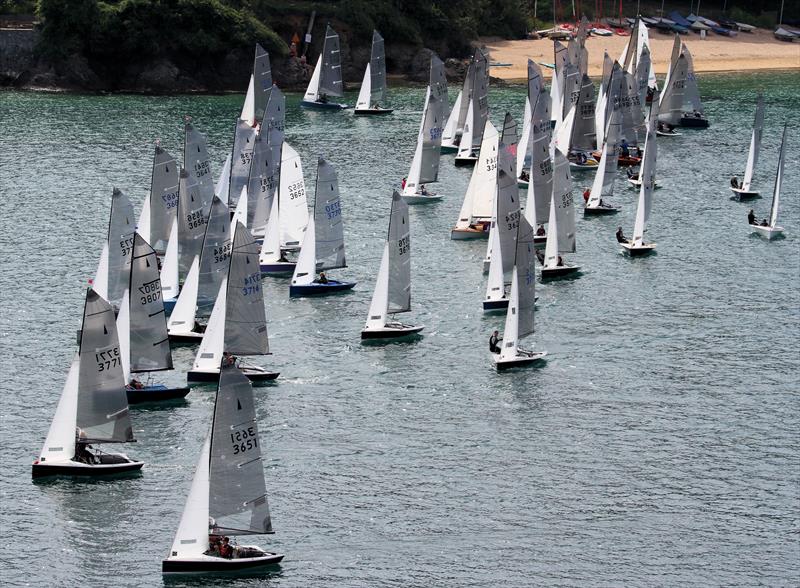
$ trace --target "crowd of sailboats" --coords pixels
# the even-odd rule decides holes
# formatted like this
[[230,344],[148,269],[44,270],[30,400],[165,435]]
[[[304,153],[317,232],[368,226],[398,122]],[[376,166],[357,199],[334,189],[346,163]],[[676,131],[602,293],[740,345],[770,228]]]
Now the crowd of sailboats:
[[[289,297],[319,296],[351,291],[355,282],[325,274],[347,269],[344,226],[348,194],[341,194],[336,164],[319,155],[310,211],[301,156],[286,140],[286,99],[272,82],[269,54],[257,44],[244,105],[232,125],[232,147],[215,180],[206,137],[189,117],[184,121],[182,162],[155,143],[150,190],[137,217],[130,197],[115,187],[96,272],[86,293],[78,343],[49,432],[32,472],[34,478],[57,475],[95,476],[139,472],[144,463],[98,444],[134,442],[130,404],[181,399],[189,393],[189,386],[170,387],[155,380],[154,372],[173,370],[172,345],[197,345],[187,384],[216,384],[214,415],[172,548],[161,566],[165,574],[255,570],[278,563],[284,556],[253,546],[231,545],[229,536],[272,533],[252,386],[280,376],[258,362],[270,353],[263,279],[289,277]],[[451,236],[452,241],[486,239],[484,312],[505,314],[503,336],[492,339],[490,363],[497,371],[541,364],[548,353],[522,347],[521,340],[534,334],[537,264],[541,281],[580,277],[581,268],[566,258],[578,251],[573,175],[596,174],[581,203],[585,218],[616,213],[621,207],[612,203],[618,166],[639,166],[631,181],[639,191],[632,239],[616,233],[623,253],[635,257],[652,252],[657,244],[644,240],[652,214],[659,137],[677,136],[676,126],[707,126],[688,48],[676,35],[667,76],[660,88],[653,72],[646,25],[638,21],[619,60],[604,56],[603,76],[597,86],[587,75],[586,22],[566,45],[554,42],[555,67],[549,92],[538,64],[529,59],[522,125],[506,113],[500,130],[489,120],[489,59],[477,48],[451,109],[443,62],[433,53],[413,155],[401,187],[385,193],[388,227],[361,338],[365,342],[410,341],[421,336],[424,326],[400,322],[396,315],[411,312],[411,238],[413,218],[409,206],[439,202],[444,194],[429,187],[437,183],[443,154],[454,154],[454,164],[474,166]],[[330,101],[344,94],[338,34],[329,26],[302,107],[341,111],[347,105]],[[386,71],[383,38],[375,31],[354,115],[386,115]],[[764,121],[764,103],[759,96],[744,181],[730,186],[737,198],[757,197],[753,185]],[[777,225],[786,138],[785,126],[769,218],[749,226],[770,240],[784,231]]]

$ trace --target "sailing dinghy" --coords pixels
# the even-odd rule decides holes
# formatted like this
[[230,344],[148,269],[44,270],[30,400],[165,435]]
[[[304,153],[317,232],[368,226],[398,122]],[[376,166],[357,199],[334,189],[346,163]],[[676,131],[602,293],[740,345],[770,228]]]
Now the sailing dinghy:
[[752,231],[769,240],[775,239],[783,234],[783,227],[777,226],[778,212],[784,165],[786,146],[786,131],[789,124],[785,123],[780,150],[777,169],[769,220],[767,225],[750,225]]
[[[528,366],[543,360],[547,353],[546,351],[536,352],[525,349],[519,346],[520,339],[534,333],[535,291],[535,247],[533,241],[533,228],[523,216],[519,221],[508,307],[500,353],[491,353],[492,361],[497,371]],[[501,170],[501,176],[505,173]]]
[[498,161],[498,177],[494,208],[495,214],[492,224],[490,239],[491,248],[486,291],[483,303],[484,312],[503,310],[509,305],[509,299],[505,292],[506,282],[506,275],[510,274],[514,263],[515,240],[519,229],[520,211],[519,192],[515,167],[515,156],[509,146],[500,142]]
[[290,287],[290,297],[297,297],[327,294],[349,290],[355,286],[355,282],[346,282],[323,277],[326,270],[345,268],[346,264],[341,204],[336,169],[321,157],[318,161],[314,214],[310,218]]
[[262,273],[271,276],[284,276],[293,274],[297,261],[290,260],[286,253],[299,251],[309,218],[307,197],[301,159],[296,150],[284,141],[282,146],[279,185],[277,198],[273,197],[270,206],[270,211],[260,253],[260,264]]
[[620,128],[619,119],[620,115],[618,110],[613,113],[606,132],[606,137],[602,148],[600,161],[590,193],[589,197],[584,207],[584,216],[591,215],[616,213],[620,209],[603,200],[613,195],[615,178],[617,170],[618,144]]
[[404,324],[391,319],[395,314],[411,311],[411,289],[410,256],[411,250],[408,205],[397,191],[393,191],[388,233],[365,327],[361,332],[361,340],[384,340],[404,338],[417,335],[425,327]]
[[480,152],[479,163],[474,169],[465,195],[456,225],[451,231],[451,240],[483,239],[488,238],[491,223],[494,193],[496,189],[497,161],[497,156],[499,141],[498,131],[491,122],[487,120]]
[[195,255],[191,266],[167,324],[168,336],[171,343],[180,344],[199,344],[203,338],[205,330],[205,325],[201,325],[197,320],[197,303],[199,287],[199,255]]
[[136,232],[134,242],[129,285],[126,289],[117,319],[117,326],[122,364],[128,402],[130,404],[180,399],[186,396],[190,391],[188,387],[171,388],[151,381],[142,382],[132,375],[173,369],[172,359],[162,298],[162,292],[155,250]]
[[252,386],[240,369],[232,365],[224,365],[221,369],[215,400],[211,429],[201,451],[189,495],[169,555],[162,562],[162,574],[167,575],[191,575],[260,573],[281,561],[284,556],[252,545],[229,545],[229,536],[247,536],[273,533],[267,496],[263,460]]
[[657,149],[655,133],[651,127],[647,133],[640,176],[642,180],[637,208],[633,237],[627,242],[621,244],[625,252],[632,257],[646,255],[655,249],[656,243],[645,243],[643,237],[649,218],[652,205],[652,198],[654,189]]
[[548,224],[543,266],[541,270],[541,276],[543,280],[562,277],[575,274],[580,270],[580,266],[565,265],[560,253],[574,253],[576,249],[574,205],[569,168],[569,162],[566,155],[558,148],[554,148],[553,153],[553,185]]
[[50,476],[99,476],[134,472],[142,469],[143,462],[130,459],[125,454],[94,449],[90,444],[135,442],[126,396],[121,353],[113,307],[90,287],[86,295],[79,351],[73,360],[52,422],[39,458],[32,464],[33,479]]
[[393,109],[380,107],[380,103],[384,101],[386,96],[386,72],[384,40],[377,30],[373,30],[373,35],[370,60],[367,65],[354,112],[355,115],[380,115],[393,113]]
[[458,151],[454,160],[455,166],[473,166],[478,162],[479,152],[482,148],[483,136],[488,117],[488,99],[487,95],[489,79],[488,72],[488,62],[486,56],[481,49],[477,49],[473,58],[474,67],[470,70],[472,75],[471,90],[463,132],[459,144]]
[[115,310],[119,309],[127,282],[130,266],[134,235],[136,228],[133,206],[128,197],[118,189],[113,188],[110,215],[107,236],[103,243],[101,254],[95,276],[91,283],[96,292],[111,303]]
[[338,34],[328,25],[321,55],[319,56],[310,82],[301,104],[302,107],[325,110],[339,110],[348,108],[348,104],[331,102],[328,97],[343,97],[343,86],[341,64],[340,42]]
[[752,132],[750,145],[744,178],[741,185],[735,186],[731,185],[731,189],[735,197],[741,200],[760,197],[759,191],[755,190],[751,190],[751,185],[755,168],[757,164],[762,136],[764,119],[764,104],[763,95],[759,94],[758,97],[754,124]]
[[409,173],[404,186],[402,196],[408,204],[419,204],[433,202],[441,199],[441,195],[428,191],[424,184],[437,181],[439,164],[441,152],[440,148],[442,127],[439,117],[441,111],[438,100],[433,94],[430,85],[426,91],[426,100],[416,146]]
[[[236,355],[269,355],[269,347],[260,267],[258,263],[259,247],[249,232],[240,221],[236,226],[230,257],[228,274],[222,281],[219,291],[192,369],[186,375],[190,383],[218,381],[220,363],[224,356],[232,360]],[[260,382],[275,379],[279,374],[256,366],[240,364],[242,371],[251,381]]]

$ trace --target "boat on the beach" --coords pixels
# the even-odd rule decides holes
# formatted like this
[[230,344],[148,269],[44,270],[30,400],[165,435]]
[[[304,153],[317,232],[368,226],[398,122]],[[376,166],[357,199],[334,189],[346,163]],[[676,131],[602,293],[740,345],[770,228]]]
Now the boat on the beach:
[[735,176],[731,181],[730,189],[739,200],[761,197],[758,190],[751,190],[751,185],[755,169],[757,165],[763,131],[764,119],[764,104],[763,95],[759,93],[757,100],[755,116],[744,177],[740,185],[737,180],[734,185]]
[[338,177],[335,168],[321,157],[318,161],[314,208],[314,213],[310,216],[303,243],[291,281],[289,293],[290,297],[316,296],[341,292],[352,289],[357,283],[330,279],[323,273],[328,270],[346,268],[343,226]]
[[392,113],[394,109],[381,107],[381,103],[386,100],[386,70],[384,40],[377,30],[373,30],[373,35],[370,60],[367,64],[354,112],[355,115],[383,115]]
[[322,52],[318,58],[315,68],[303,99],[300,103],[302,107],[323,110],[340,110],[350,107],[346,104],[333,102],[329,98],[342,97],[344,89],[342,78],[340,43],[339,36],[328,24],[327,27]]
[[167,575],[237,575],[262,573],[278,564],[284,556],[253,545],[231,545],[230,536],[247,536],[273,533],[267,496],[264,464],[252,386],[241,370],[231,364],[221,366],[210,430],[200,454],[193,481],[169,555],[162,562],[162,574]]
[[411,272],[410,261],[411,249],[408,205],[395,189],[392,197],[388,232],[365,326],[361,333],[361,340],[383,341],[414,338],[423,330],[424,326],[410,325],[394,320],[396,314],[411,311]]
[[778,27],[773,34],[776,39],[782,41],[788,42],[792,42],[798,37],[794,33],[782,27]]
[[141,469],[145,463],[130,458],[122,453],[104,451],[92,446],[107,443],[123,443],[135,441],[130,417],[114,310],[112,305],[90,287],[86,293],[79,350],[72,361],[60,399],[42,450],[32,466],[33,479],[55,476],[96,477],[132,473]]
[[783,227],[777,226],[781,190],[783,177],[788,123],[785,123],[784,127],[776,172],[776,176],[769,218],[766,224],[750,225],[752,231],[769,240],[774,239],[783,235]]

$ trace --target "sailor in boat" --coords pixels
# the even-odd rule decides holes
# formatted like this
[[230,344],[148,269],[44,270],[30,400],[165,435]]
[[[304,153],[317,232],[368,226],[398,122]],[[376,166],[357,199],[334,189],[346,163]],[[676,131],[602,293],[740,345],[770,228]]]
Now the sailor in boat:
[[536,232],[536,236],[545,236],[546,234],[544,227],[542,224],[539,224]]
[[626,169],[626,172],[628,179],[636,179],[637,173],[639,172],[634,172],[631,166]]
[[768,218],[767,220],[766,218],[761,221],[760,226],[764,227],[768,227],[769,225]]
[[222,360],[222,365],[227,366],[231,366],[236,364],[237,357],[224,350]]
[[733,176],[730,181],[731,186],[733,189],[737,189],[740,187],[738,179],[736,176]]
[[205,333],[206,327],[207,326],[202,324],[197,320],[195,320],[193,328],[193,332],[198,333]]
[[419,193],[422,195],[428,195],[428,192],[424,184],[421,184],[419,188]]
[[623,231],[621,226],[619,226],[616,232],[616,238],[619,244],[620,243],[629,243],[629,239],[628,239],[624,236]]
[[499,346],[499,342],[503,339],[499,335],[499,330],[494,330],[489,340],[489,349],[491,353],[500,353],[501,351]]
[[538,262],[542,265],[544,264],[544,254],[541,249],[537,249],[535,252],[536,257]]
[[405,189],[405,188],[407,181],[407,177],[404,177],[401,182],[401,189]]
[[319,102],[324,104],[329,102],[328,97],[326,93],[323,93],[319,96],[318,101]]
[[143,383],[134,377],[126,386],[126,389],[134,389],[132,390],[142,389],[145,387]]
[[585,202],[587,204],[591,194],[591,190],[590,188],[586,188],[583,193],[583,197]]
[[76,450],[74,460],[75,461],[91,465],[98,463],[96,457],[93,453],[88,450],[91,449],[91,445],[86,444],[82,443],[76,443]]
[[755,210],[751,209],[748,214],[747,218],[748,220],[748,224],[753,225],[757,225],[755,216],[754,211]]
[[564,263],[562,257],[559,255],[557,259],[557,266],[559,267],[563,267],[564,265]]
[[280,252],[279,261],[280,262],[284,263],[288,263],[288,259],[285,251],[281,250]]
[[530,180],[530,177],[528,172],[523,170],[520,175],[520,180],[525,181],[527,181],[526,182]]
[[315,279],[313,281],[314,283],[323,284],[328,284],[329,282],[328,278],[327,277],[324,272],[320,272],[319,276]]
[[629,146],[626,139],[623,138],[620,145],[620,155],[624,157],[629,157],[630,155]]

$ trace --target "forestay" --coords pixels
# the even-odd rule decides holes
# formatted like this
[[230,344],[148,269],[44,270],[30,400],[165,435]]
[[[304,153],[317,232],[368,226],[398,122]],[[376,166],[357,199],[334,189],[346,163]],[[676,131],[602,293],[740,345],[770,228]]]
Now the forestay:
[[213,523],[211,531],[216,534],[231,535],[264,534],[273,532],[267,499],[264,471],[252,386],[246,376],[236,366],[222,366],[214,410],[210,449],[209,476],[209,515]]
[[130,281],[130,328],[129,370],[134,373],[169,370],[173,367],[161,289],[157,257],[154,249],[137,233],[135,236]]
[[76,425],[78,430],[78,441],[82,443],[121,442],[134,441],[131,421],[129,416],[121,354],[113,307],[90,288],[87,292],[79,352],[80,358]]
[[234,238],[227,283],[224,341],[224,350],[237,355],[257,355],[268,354],[269,350],[265,308],[261,283],[261,273],[259,263],[259,247],[248,230],[241,223],[237,223]]

